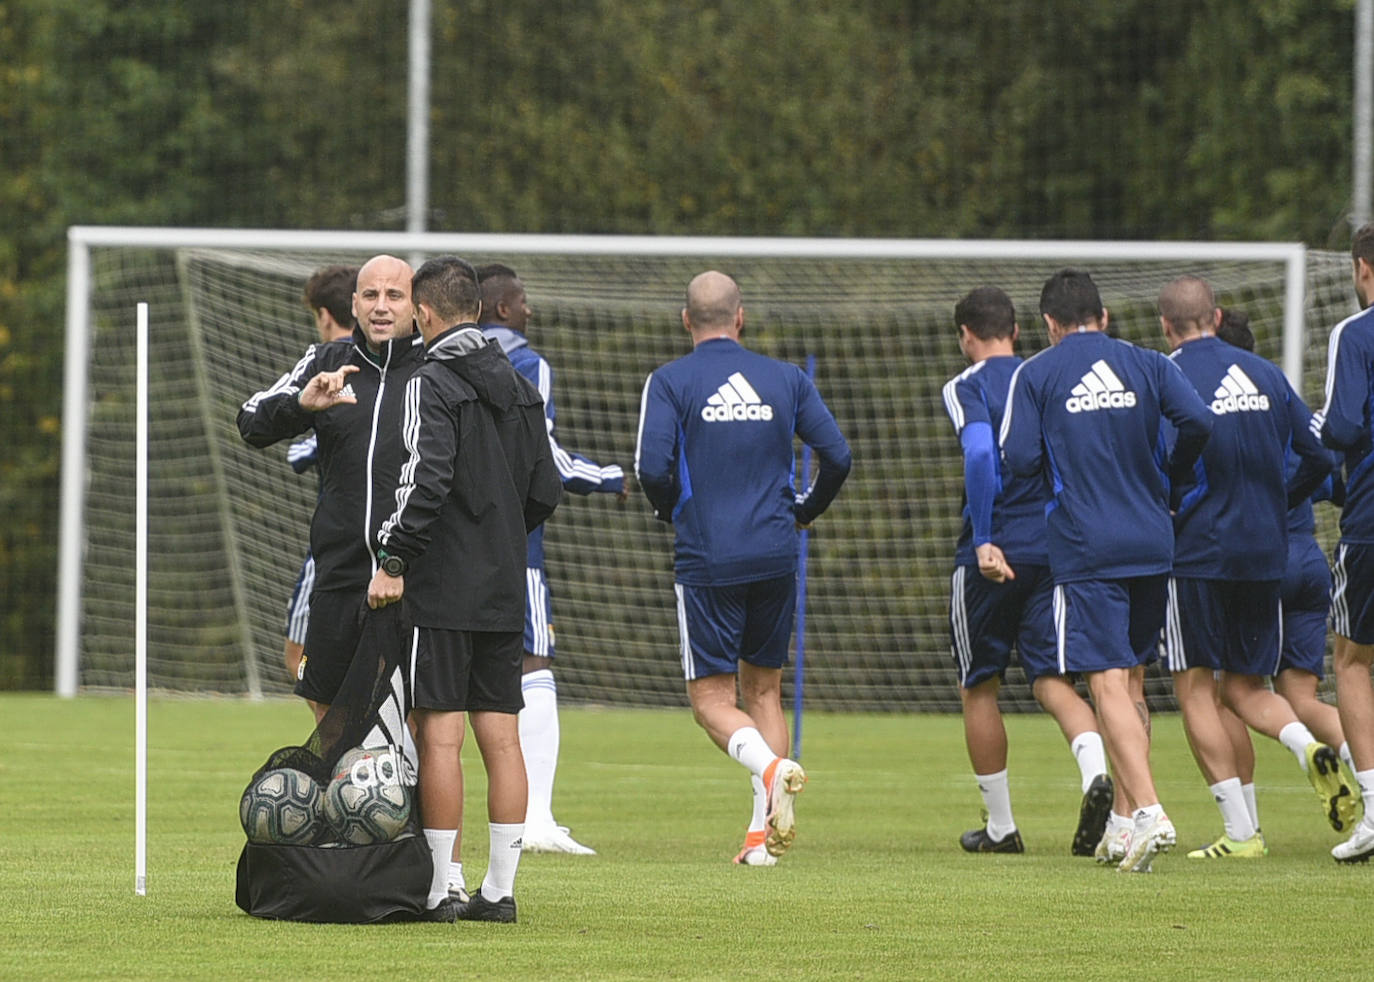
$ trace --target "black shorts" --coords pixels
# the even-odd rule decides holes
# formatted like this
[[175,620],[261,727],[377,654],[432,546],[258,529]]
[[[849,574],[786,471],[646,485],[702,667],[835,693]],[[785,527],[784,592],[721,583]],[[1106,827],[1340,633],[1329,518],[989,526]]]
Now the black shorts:
[[480,632],[417,627],[412,629],[410,651],[405,661],[413,708],[446,711],[518,713],[524,706],[521,683],[524,650],[523,631],[503,632]]
[[332,704],[350,665],[361,634],[362,615],[365,608],[366,588],[344,590],[314,591],[310,597],[310,615],[305,637],[304,652],[294,691],[296,695],[324,704]]

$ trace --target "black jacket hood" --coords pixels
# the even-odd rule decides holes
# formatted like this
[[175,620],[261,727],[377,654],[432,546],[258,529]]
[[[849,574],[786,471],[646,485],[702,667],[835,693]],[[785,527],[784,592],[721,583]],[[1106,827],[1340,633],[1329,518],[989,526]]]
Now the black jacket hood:
[[528,403],[529,387],[518,374],[497,342],[486,339],[475,324],[461,324],[444,331],[427,347],[426,359],[442,363],[472,388],[479,400],[504,412],[516,405]]

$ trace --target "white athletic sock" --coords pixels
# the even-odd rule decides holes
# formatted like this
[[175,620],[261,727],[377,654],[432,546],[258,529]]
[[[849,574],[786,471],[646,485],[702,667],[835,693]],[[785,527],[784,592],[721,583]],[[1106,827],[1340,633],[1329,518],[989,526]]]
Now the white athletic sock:
[[1258,817],[1257,802],[1255,784],[1253,782],[1242,785],[1242,790],[1245,800],[1247,809],[1250,815],[1251,821],[1257,832],[1260,828],[1260,823]]
[[489,865],[481,887],[482,895],[488,900],[494,902],[514,895],[514,882],[521,854],[521,841],[525,824],[507,824],[489,823],[490,849]]
[[1356,771],[1356,767],[1347,741],[1341,743],[1338,753],[1341,759],[1349,769],[1353,775]]
[[981,795],[988,812],[987,834],[992,840],[999,841],[1016,831],[1010,800],[1008,774],[1007,769],[988,775],[975,775]]
[[1307,770],[1306,749],[1310,743],[1315,742],[1315,738],[1306,725],[1299,721],[1293,721],[1282,728],[1278,738],[1281,744],[1293,753],[1305,771]]
[[1142,832],[1148,827],[1155,817],[1164,814],[1162,804],[1156,804],[1145,806],[1136,810],[1133,817],[1135,832]]
[[433,909],[448,896],[448,876],[453,846],[458,832],[454,829],[434,829],[424,828],[423,832],[431,852],[433,869],[431,883],[426,905],[428,909]]
[[727,743],[727,751],[730,757],[740,763],[756,776],[761,778],[767,768],[777,756],[772,750],[757,729],[751,725],[741,728],[731,735]]
[[765,825],[767,798],[766,790],[761,777],[752,774],[750,779],[753,795],[752,817],[747,831],[753,832],[765,830]]
[[558,717],[556,685],[552,671],[545,669],[522,675],[522,691],[525,705],[518,715],[519,740],[524,757],[529,789],[525,824],[533,826],[553,826],[555,822],[551,808],[551,802],[560,744],[560,730]]
[[466,891],[466,885],[463,870],[463,864],[460,862],[450,862],[448,870],[448,876],[447,880],[449,889],[458,889]]
[[1109,834],[1119,833],[1121,829],[1134,829],[1134,820],[1129,816],[1125,816],[1112,811],[1109,815],[1108,823],[1106,831]]
[[1108,771],[1105,749],[1101,736],[1097,731],[1087,731],[1078,735],[1071,743],[1071,748],[1080,770],[1081,792],[1086,793],[1094,778]]
[[1354,772],[1364,805],[1364,821],[1374,825],[1374,769]]
[[1221,813],[1225,835],[1234,841],[1241,842],[1252,838],[1255,833],[1255,828],[1248,809],[1240,779],[1235,777],[1211,785],[1210,789]]

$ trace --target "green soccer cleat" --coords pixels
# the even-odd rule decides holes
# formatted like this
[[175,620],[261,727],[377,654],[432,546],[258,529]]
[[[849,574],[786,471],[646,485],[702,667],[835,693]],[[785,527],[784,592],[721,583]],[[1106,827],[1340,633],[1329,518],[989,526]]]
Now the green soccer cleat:
[[1307,777],[1318,797],[1331,827],[1338,832],[1353,827],[1355,813],[1360,804],[1359,798],[1353,794],[1342,773],[1339,756],[1327,745],[1314,741],[1306,747]]
[[1210,845],[1188,852],[1187,859],[1213,859],[1230,858],[1251,859],[1263,857],[1267,852],[1263,838],[1258,832],[1248,839],[1241,841],[1234,840],[1224,834]]

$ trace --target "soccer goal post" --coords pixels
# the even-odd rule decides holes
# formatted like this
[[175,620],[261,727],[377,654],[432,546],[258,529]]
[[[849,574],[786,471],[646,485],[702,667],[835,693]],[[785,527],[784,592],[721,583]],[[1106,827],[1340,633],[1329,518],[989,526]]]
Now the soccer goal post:
[[[1036,312],[1040,286],[1054,270],[1070,264],[1092,272],[1121,336],[1160,348],[1155,301],[1161,284],[1182,273],[1201,274],[1215,285],[1220,302],[1249,312],[1262,353],[1279,362],[1305,395],[1319,393],[1326,332],[1353,309],[1347,256],[1286,244],[699,238],[75,227],[70,230],[56,684],[59,694],[133,686],[133,309],[139,299],[150,303],[149,684],[154,690],[267,695],[289,692],[281,657],[285,605],[304,549],[317,485],[287,467],[284,445],[261,451],[243,445],[233,421],[240,403],[292,366],[315,337],[300,291],[315,267],[388,253],[408,258],[449,253],[511,265],[523,276],[535,314],[529,342],[552,363],[560,442],[602,463],[632,464],[641,388],[649,370],[689,350],[679,317],[685,285],[698,271],[718,267],[740,281],[746,310],[746,345],[800,365],[814,353],[816,381],[854,449],[855,470],[835,506],[813,528],[809,542],[806,697],[809,708],[958,711],[945,612],[962,483],[958,449],[942,408],[940,386],[963,367],[952,320],[953,304],[974,285],[1000,284],[1018,304],[1024,355],[1047,343]],[[569,497],[548,525],[546,541],[557,637],[560,689],[567,702],[681,705],[672,592],[671,531],[653,520],[641,497],[619,507],[610,496]],[[1022,687],[1012,686],[1006,704],[1013,709],[1034,705]]]

